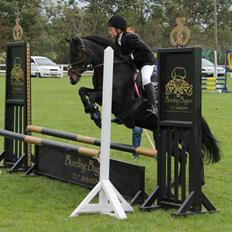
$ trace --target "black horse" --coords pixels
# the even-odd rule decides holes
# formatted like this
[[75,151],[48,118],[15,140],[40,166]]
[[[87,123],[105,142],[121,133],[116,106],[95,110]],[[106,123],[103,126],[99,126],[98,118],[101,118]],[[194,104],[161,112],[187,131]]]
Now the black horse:
[[[70,65],[68,74],[70,79],[71,84],[75,85],[81,79],[81,74],[89,68],[93,68],[94,72],[92,77],[93,89],[82,87],[79,90],[79,94],[83,103],[84,107],[86,113],[90,113],[92,118],[97,126],[101,127],[101,117],[97,105],[102,105],[103,68],[104,50],[107,46],[113,47],[115,52],[114,58],[113,79],[112,113],[126,126],[129,128],[136,126],[148,129],[152,131],[155,139],[157,128],[157,117],[146,112],[148,105],[147,101],[142,97],[138,98],[134,97],[134,82],[133,78],[135,74],[135,70],[132,65],[122,61],[120,58],[120,52],[110,40],[96,36],[89,36],[83,38],[77,37],[70,40],[70,52],[69,57],[70,61]],[[205,157],[212,162],[218,162],[220,159],[220,151],[216,140],[211,132],[207,123],[202,117],[202,150]]]

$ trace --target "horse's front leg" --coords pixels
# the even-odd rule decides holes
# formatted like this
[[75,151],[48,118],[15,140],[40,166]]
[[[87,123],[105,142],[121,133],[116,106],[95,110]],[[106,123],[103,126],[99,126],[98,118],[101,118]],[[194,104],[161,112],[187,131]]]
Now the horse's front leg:
[[80,97],[84,107],[85,113],[90,113],[90,107],[91,109],[89,98],[89,94],[95,90],[93,89],[88,88],[84,87],[81,87],[78,92],[78,93]]
[[102,97],[101,91],[97,91],[94,89],[87,88],[85,87],[81,87],[78,92],[79,94],[84,107],[84,109],[86,113],[90,113],[91,117],[91,118],[100,129],[101,127],[101,117],[100,112],[96,104],[96,102],[100,102],[101,100],[101,95]]
[[97,105],[96,102],[101,103],[102,97],[102,92],[100,91],[95,91],[90,94],[89,94],[90,110],[91,118],[100,129],[101,127],[101,114]]

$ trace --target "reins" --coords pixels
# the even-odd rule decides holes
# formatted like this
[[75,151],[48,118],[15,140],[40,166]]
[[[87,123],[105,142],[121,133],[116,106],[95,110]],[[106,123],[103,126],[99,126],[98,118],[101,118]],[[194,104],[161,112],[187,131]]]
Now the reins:
[[[81,42],[81,50],[82,56],[81,54],[82,59],[69,64],[68,67],[68,72],[72,72],[79,75],[82,74],[80,73],[89,69],[88,65],[89,66],[90,64],[85,63],[85,62],[87,55],[86,56],[87,51],[86,47],[82,38],[79,38]],[[77,72],[73,70],[73,66],[77,65],[79,64],[81,65],[81,69],[80,72]]]
[[[102,63],[95,66],[92,66],[94,70],[95,69],[101,67],[103,67],[104,64]],[[112,63],[116,64],[123,63],[123,61],[115,61]]]

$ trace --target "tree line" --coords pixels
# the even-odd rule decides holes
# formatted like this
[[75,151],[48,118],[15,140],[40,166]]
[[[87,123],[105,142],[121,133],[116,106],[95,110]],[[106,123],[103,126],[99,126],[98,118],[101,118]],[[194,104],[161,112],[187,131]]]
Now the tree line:
[[[64,38],[70,38],[76,35],[84,36],[94,34],[108,36],[106,23],[109,17],[116,14],[121,15],[127,18],[129,26],[133,27],[143,40],[153,48],[162,48],[171,47],[169,36],[172,28],[176,26],[176,17],[186,17],[186,25],[190,31],[190,40],[187,46],[201,46],[209,58],[213,61],[213,51],[216,47],[214,38],[215,26],[215,15],[214,6],[215,0],[158,0],[77,0],[0,0],[0,64],[4,57],[6,43],[13,40],[12,33],[16,17],[19,16],[21,20],[20,23],[23,29],[23,40],[31,42],[31,47],[32,55],[43,55],[49,57],[59,63],[67,63],[68,59],[68,45]],[[232,5],[230,1],[221,0],[217,0],[217,16],[218,40],[217,49],[219,53],[219,62],[223,64],[225,49],[232,49]]]

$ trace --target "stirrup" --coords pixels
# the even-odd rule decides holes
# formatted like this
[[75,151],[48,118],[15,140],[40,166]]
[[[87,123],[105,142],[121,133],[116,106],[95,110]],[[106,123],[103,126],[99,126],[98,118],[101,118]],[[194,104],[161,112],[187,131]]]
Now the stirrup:
[[154,105],[150,105],[152,106],[145,111],[150,113],[149,114],[148,116],[153,115],[158,116],[158,108],[153,106]]
[[111,119],[111,122],[119,124],[123,124],[122,123],[116,116],[115,118]]

